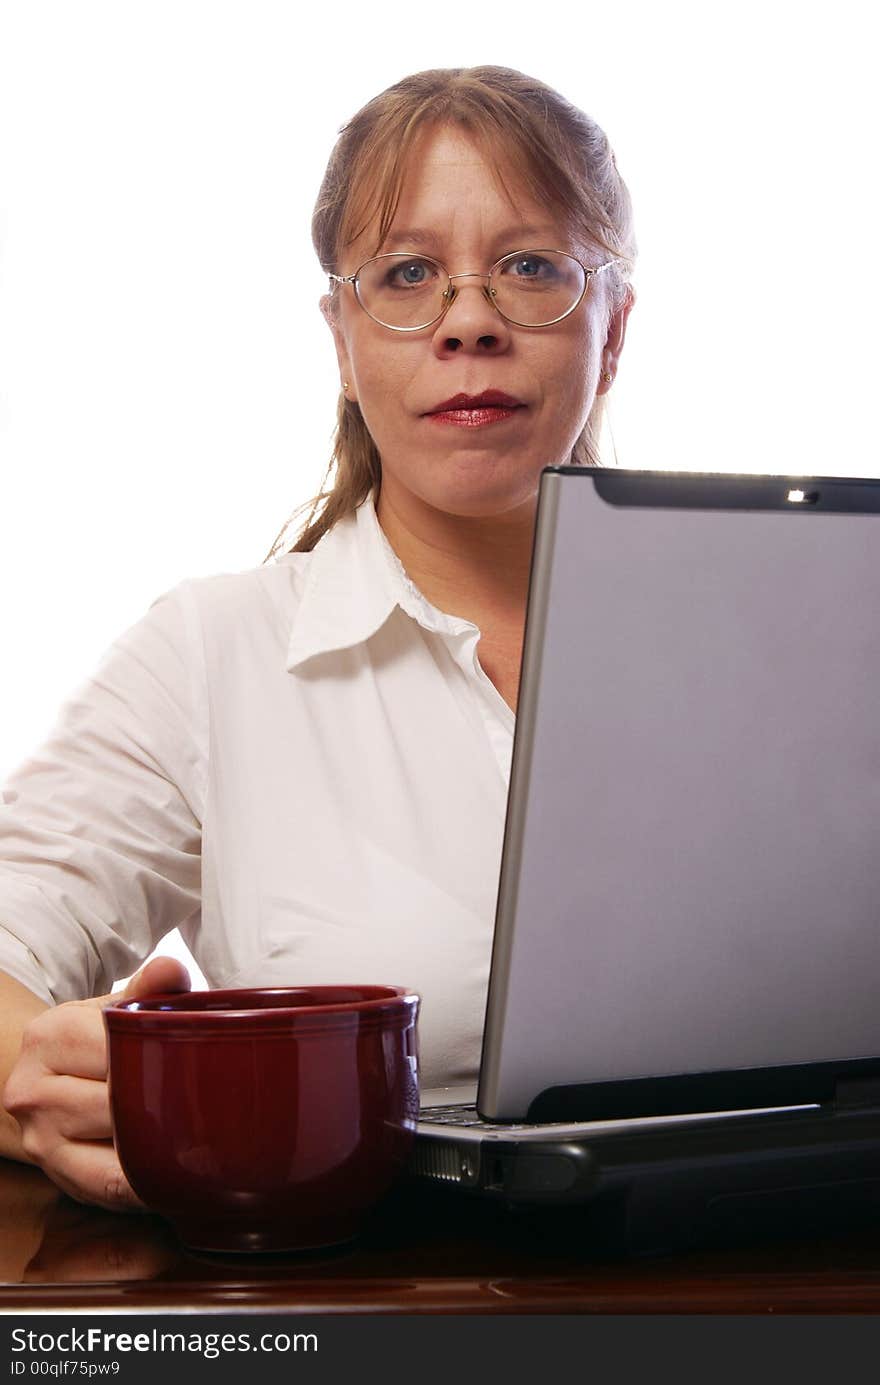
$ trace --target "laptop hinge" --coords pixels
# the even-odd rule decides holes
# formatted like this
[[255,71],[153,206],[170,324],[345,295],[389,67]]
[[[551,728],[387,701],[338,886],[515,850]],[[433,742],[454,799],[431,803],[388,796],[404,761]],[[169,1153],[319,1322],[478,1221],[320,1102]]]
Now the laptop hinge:
[[868,1078],[864,1079],[845,1079],[836,1081],[833,1105],[839,1109],[863,1109],[880,1107],[880,1078]]

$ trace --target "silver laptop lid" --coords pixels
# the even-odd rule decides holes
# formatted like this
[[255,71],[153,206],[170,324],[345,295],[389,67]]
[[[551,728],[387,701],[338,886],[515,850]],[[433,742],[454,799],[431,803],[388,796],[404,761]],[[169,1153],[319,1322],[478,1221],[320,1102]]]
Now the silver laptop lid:
[[[651,1103],[664,1083],[682,1075],[845,1068],[880,1054],[880,482],[606,472],[561,468],[543,473],[478,1101],[488,1118],[541,1118],[540,1094],[555,1089],[610,1091],[625,1083]],[[704,1087],[690,1109],[712,1109]],[[759,1104],[734,1091],[724,1105]],[[801,1088],[780,1099],[810,1099]],[[599,1104],[580,1115],[610,1114]]]

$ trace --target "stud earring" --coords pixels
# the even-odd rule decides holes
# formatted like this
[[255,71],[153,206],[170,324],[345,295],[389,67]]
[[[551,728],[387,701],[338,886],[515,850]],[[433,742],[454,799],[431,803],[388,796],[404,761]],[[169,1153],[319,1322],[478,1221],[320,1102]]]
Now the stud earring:
[[612,381],[612,376],[611,372],[606,370],[602,372],[602,378],[604,382],[609,383]]

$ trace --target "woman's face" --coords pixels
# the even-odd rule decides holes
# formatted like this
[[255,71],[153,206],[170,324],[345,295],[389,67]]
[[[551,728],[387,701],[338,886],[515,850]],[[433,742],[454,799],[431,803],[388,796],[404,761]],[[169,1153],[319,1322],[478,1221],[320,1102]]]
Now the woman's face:
[[[485,518],[533,508],[542,467],[567,463],[598,392],[607,388],[601,372],[615,370],[629,304],[612,316],[603,275],[598,275],[577,309],[556,325],[530,329],[509,324],[486,299],[481,278],[456,280],[457,296],[440,322],[416,332],[396,332],[373,321],[357,302],[351,285],[338,288],[333,312],[324,301],[348,398],[357,402],[380,455],[385,499],[402,503],[416,501],[449,515]],[[452,126],[427,131],[410,162],[393,225],[380,251],[420,251],[440,261],[450,273],[485,272],[503,255],[520,249],[553,248],[571,252],[589,266],[606,258],[573,240],[558,212],[535,201],[518,181],[508,176],[509,198],[468,134]],[[491,389],[518,401],[514,409],[474,409],[437,414],[438,406],[458,395],[477,396]],[[338,271],[351,275],[375,250],[369,229],[346,253]]]

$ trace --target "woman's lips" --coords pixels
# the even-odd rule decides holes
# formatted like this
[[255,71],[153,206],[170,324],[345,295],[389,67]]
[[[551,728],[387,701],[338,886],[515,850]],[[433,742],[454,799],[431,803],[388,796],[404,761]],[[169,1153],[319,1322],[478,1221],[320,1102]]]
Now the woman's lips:
[[458,395],[441,403],[425,416],[438,423],[469,428],[482,427],[508,419],[525,406],[514,398],[496,390],[487,390],[476,396]]
[[482,406],[439,411],[426,415],[432,422],[473,428],[480,427],[499,422],[512,417],[522,406],[509,407],[495,406]]

